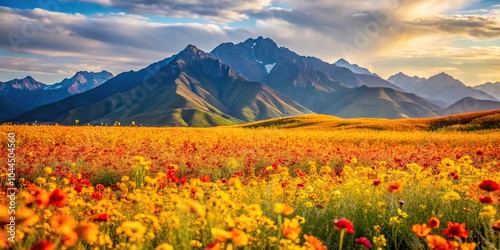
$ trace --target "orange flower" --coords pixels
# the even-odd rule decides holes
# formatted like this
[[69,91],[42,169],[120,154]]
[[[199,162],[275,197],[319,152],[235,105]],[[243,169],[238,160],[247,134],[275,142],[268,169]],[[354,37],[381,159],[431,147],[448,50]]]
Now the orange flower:
[[217,240],[221,242],[225,242],[232,239],[233,235],[231,232],[222,229],[216,228],[211,228],[211,232],[213,237],[217,239]]
[[8,248],[10,244],[10,241],[9,241],[6,233],[2,230],[0,230],[0,248],[3,249]]
[[345,229],[349,234],[353,234],[354,232],[354,227],[352,223],[348,219],[342,218],[340,219],[335,221],[334,223],[335,229],[340,230]]
[[16,224],[21,225],[30,226],[34,225],[39,221],[39,217],[36,214],[34,210],[26,207],[22,207],[22,208],[17,209],[15,213],[16,217]]
[[323,245],[323,244],[320,240],[313,236],[310,236],[306,234],[304,234],[304,238],[308,244],[309,243],[312,246],[314,250],[327,250],[327,247]]
[[492,228],[496,231],[500,231],[500,220],[498,220],[494,222],[492,226]]
[[57,232],[64,235],[68,235],[74,233],[74,229],[76,228],[76,223],[72,216],[65,213],[63,213],[53,216],[52,217],[50,223],[51,227]]
[[78,240],[78,236],[76,232],[74,231],[71,232],[67,234],[64,234],[62,238],[62,241],[65,246],[73,246]]
[[387,190],[392,193],[394,193],[401,192],[402,190],[402,184],[399,182],[392,182],[387,185]]
[[467,238],[468,236],[468,231],[465,229],[466,225],[465,223],[461,224],[457,223],[448,222],[448,228],[444,229],[443,231],[443,235],[445,235],[449,237],[454,237]]
[[206,175],[202,177],[199,179],[203,182],[210,182],[211,179],[210,176]]
[[233,229],[229,232],[232,234],[232,239],[233,243],[237,245],[238,247],[242,247],[248,245],[249,241],[248,235],[242,231],[238,229]]
[[424,237],[430,234],[432,230],[431,228],[427,226],[427,224],[423,223],[425,224],[419,225],[421,224],[414,224],[411,228],[412,232],[413,232],[419,237]]
[[479,184],[479,188],[483,190],[492,192],[495,191],[500,190],[500,185],[496,182],[492,180],[484,180]]
[[292,214],[294,212],[294,208],[285,204],[280,203],[276,203],[274,207],[274,212],[278,214],[281,214],[286,216]]
[[304,177],[307,175],[299,169],[298,170],[297,168],[296,173],[299,177]]
[[463,243],[459,245],[458,250],[474,250],[476,248],[477,244],[473,242],[469,243]]
[[295,218],[291,220],[287,218],[285,218],[283,223],[282,226],[282,232],[284,236],[292,240],[293,240],[297,239],[301,231],[300,224],[298,220],[296,219]]
[[41,241],[32,245],[31,250],[54,250],[55,248],[55,247],[50,241],[44,240],[42,241]]
[[431,217],[429,220],[429,222],[428,222],[430,227],[433,228],[439,228],[440,224],[440,223],[439,219],[435,217]]
[[80,222],[76,228],[76,232],[77,232],[79,237],[84,239],[88,241],[89,243],[93,243],[97,241],[99,232],[99,226],[93,223],[87,222]]
[[436,235],[427,235],[426,237],[427,245],[428,245],[430,249],[441,250],[452,250],[454,247],[453,243],[448,241],[444,238],[440,236]]
[[51,204],[55,205],[57,207],[62,207],[66,204],[67,200],[67,195],[64,191],[59,189],[55,189],[52,193],[49,198]]

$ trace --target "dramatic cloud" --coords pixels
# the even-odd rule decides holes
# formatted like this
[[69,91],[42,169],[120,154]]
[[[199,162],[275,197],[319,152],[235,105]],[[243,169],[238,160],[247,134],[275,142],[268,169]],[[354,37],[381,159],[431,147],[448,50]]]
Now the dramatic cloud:
[[410,24],[417,28],[423,28],[425,31],[430,32],[438,30],[446,32],[452,35],[458,36],[469,37],[475,39],[485,38],[489,39],[494,38],[500,38],[500,16],[496,17],[467,15],[454,15],[450,16],[437,16],[418,19],[408,24]]
[[150,14],[173,17],[192,18],[201,18],[223,23],[248,19],[248,14],[258,12],[271,5],[272,0],[192,0],[188,1],[184,0],[79,0],[82,2],[91,2],[105,6],[112,7],[137,14]]
[[[233,40],[239,41],[247,38],[251,35],[245,30],[218,26],[213,24],[199,24],[195,23],[185,24],[173,24],[155,23],[141,16],[120,13],[116,14],[102,14],[89,17],[79,14],[71,14],[52,12],[40,9],[28,10],[22,10],[0,7],[0,30],[7,35],[0,38],[0,49],[11,53],[23,55],[43,56],[51,58],[70,58],[75,65],[87,66],[78,70],[90,70],[89,65],[102,65],[107,70],[116,69],[115,73],[132,69],[137,69],[176,53],[189,44],[195,44],[206,50],[210,50],[220,43]],[[18,67],[19,72],[27,68]],[[10,71],[14,71],[17,67],[12,66]]]

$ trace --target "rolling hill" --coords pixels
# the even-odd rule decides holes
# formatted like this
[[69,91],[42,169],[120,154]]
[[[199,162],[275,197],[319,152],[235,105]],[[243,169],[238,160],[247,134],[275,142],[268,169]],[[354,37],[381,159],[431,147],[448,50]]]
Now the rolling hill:
[[431,118],[388,119],[372,118],[353,118],[345,119],[333,116],[323,115],[306,115],[272,119],[239,125],[235,127],[252,128],[298,129],[315,130],[328,130],[337,129],[346,130],[357,129],[378,130],[401,131],[426,130],[454,130],[465,131],[491,129],[500,129],[500,110],[492,111],[474,112],[456,115]]

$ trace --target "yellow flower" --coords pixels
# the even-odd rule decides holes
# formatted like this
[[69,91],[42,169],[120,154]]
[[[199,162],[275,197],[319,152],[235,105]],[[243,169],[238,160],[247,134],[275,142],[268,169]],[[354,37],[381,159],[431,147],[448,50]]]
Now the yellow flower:
[[387,240],[386,240],[384,235],[379,235],[381,236],[374,236],[372,242],[373,240],[374,245],[377,246],[378,249],[380,249],[384,248],[387,244]]
[[402,210],[398,208],[397,211],[399,216],[403,218],[407,218],[408,216],[408,214],[407,213],[402,211]]
[[401,221],[400,221],[398,216],[392,216],[394,217],[390,217],[390,220],[388,224],[389,226],[393,226],[401,223]]
[[191,247],[200,248],[203,246],[202,243],[196,240],[191,240],[189,244]]
[[124,221],[116,230],[117,234],[122,234],[128,237],[131,242],[135,242],[135,241],[143,239],[146,232],[146,228],[145,227],[141,222],[135,221]]
[[44,170],[45,174],[50,175],[54,172],[53,171],[51,167],[45,167]]
[[456,200],[460,200],[461,198],[459,194],[453,191],[451,191],[447,192],[443,197],[442,196],[443,200],[448,200],[452,201]]
[[494,219],[495,216],[497,211],[496,210],[493,206],[489,205],[488,206],[484,206],[479,215],[482,219],[487,220]]
[[292,214],[294,212],[294,208],[285,204],[280,203],[276,203],[274,207],[274,211],[275,213],[285,215],[285,216],[288,215]]
[[173,246],[169,244],[165,243],[159,245],[154,249],[157,250],[174,250]]
[[123,176],[122,176],[121,180],[122,182],[126,182],[130,180],[130,177],[125,175]]
[[35,181],[35,183],[39,184],[37,185],[42,185],[46,183],[46,178],[42,177],[37,177]]

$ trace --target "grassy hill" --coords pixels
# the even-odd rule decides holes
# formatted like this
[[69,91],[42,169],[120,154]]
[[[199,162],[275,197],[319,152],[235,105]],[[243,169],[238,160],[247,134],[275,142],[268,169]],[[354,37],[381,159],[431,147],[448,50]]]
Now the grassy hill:
[[500,110],[476,112],[433,118],[386,119],[376,118],[354,118],[346,119],[325,115],[306,115],[283,118],[279,118],[238,125],[238,127],[249,128],[266,128],[289,129],[321,129],[325,130],[336,129],[359,129],[382,130],[407,131],[418,130],[451,130],[466,131],[492,129],[500,129]]

